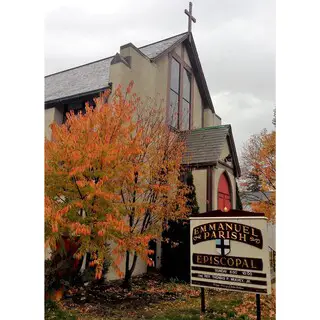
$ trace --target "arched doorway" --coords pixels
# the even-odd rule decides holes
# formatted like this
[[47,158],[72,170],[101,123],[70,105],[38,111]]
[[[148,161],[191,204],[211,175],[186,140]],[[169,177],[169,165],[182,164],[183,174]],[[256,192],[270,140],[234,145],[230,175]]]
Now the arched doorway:
[[232,196],[230,183],[228,178],[225,172],[220,176],[218,187],[218,209],[223,211],[226,207],[228,211],[229,210],[232,209],[232,203],[231,196]]

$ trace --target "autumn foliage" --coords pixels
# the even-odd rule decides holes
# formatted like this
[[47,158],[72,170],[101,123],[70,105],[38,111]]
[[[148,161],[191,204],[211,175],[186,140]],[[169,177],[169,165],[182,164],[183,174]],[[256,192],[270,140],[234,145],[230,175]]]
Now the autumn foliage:
[[[151,239],[159,237],[163,223],[168,219],[184,218],[188,212],[185,196],[189,190],[179,179],[184,145],[175,134],[168,130],[163,117],[163,111],[160,107],[150,104],[143,105],[138,97],[131,92],[134,83],[130,82],[125,95],[119,86],[112,97],[108,90],[95,99],[95,108],[86,104],[86,114],[68,114],[66,122],[61,125],[52,123],[52,139],[45,141],[45,237],[46,245],[55,250],[62,235],[75,239],[80,244],[75,256],[78,260],[90,253],[90,266],[96,266],[96,278],[102,277],[102,268],[104,259],[110,259],[113,267],[121,277],[119,265],[124,256],[134,255],[132,266],[127,270],[131,276],[138,255],[148,263],[148,244]],[[113,244],[111,253],[108,248],[110,243]]]
[[261,192],[264,197],[256,199],[250,199],[252,210],[256,212],[263,212],[268,217],[270,221],[274,222],[276,215],[276,131],[268,132],[264,129],[260,134],[254,135],[250,138],[243,150],[242,157],[242,166],[244,185],[247,191],[254,191]]

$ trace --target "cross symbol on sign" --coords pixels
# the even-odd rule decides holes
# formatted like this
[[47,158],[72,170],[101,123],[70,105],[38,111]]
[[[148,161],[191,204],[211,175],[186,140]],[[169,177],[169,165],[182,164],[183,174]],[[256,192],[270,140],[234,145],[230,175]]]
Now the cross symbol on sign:
[[224,256],[230,253],[230,240],[218,239],[216,239],[216,248],[219,254]]

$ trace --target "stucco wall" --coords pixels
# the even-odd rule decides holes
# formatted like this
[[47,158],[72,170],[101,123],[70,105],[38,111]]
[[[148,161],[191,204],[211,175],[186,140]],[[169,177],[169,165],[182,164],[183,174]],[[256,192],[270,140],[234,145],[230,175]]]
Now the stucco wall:
[[62,107],[57,107],[55,112],[55,116],[54,119],[56,123],[60,125],[61,124],[63,123],[63,111]]
[[214,126],[214,115],[212,111],[210,110],[212,109],[207,108],[205,109],[204,110],[204,127],[207,127]]
[[131,57],[131,69],[123,63],[118,63],[110,65],[110,80],[113,84],[115,89],[120,83],[125,90],[129,83],[132,79],[134,82],[134,86],[133,90],[143,101],[147,96],[152,98],[155,96],[156,88],[156,77],[157,69],[155,64],[150,62],[150,60],[138,53],[137,50],[130,46],[124,48],[120,50],[120,55],[124,57],[129,56]]
[[214,114],[214,120],[213,118],[214,126],[222,125],[221,124],[221,119],[218,115]]
[[50,140],[51,138],[51,128],[49,127],[51,123],[53,123],[55,115],[55,112],[56,108],[51,108],[49,109],[45,109],[45,137]]
[[45,137],[50,140],[51,138],[51,132],[50,123],[51,125],[54,121],[59,124],[62,124],[63,120],[63,113],[61,109],[62,108],[58,108],[52,107],[54,108],[46,109],[45,110]]
[[[228,144],[227,139],[224,143],[224,145],[221,153],[220,160],[223,161],[224,161],[224,160],[230,153],[229,145]],[[228,165],[232,167],[233,167],[233,163],[231,162],[227,162]]]
[[[147,265],[139,256],[133,273],[133,276],[143,274],[147,272]],[[115,271],[111,266],[109,269],[109,271],[106,276],[106,280],[115,280],[120,279],[116,272]],[[126,264],[125,255],[124,257],[123,255],[122,260],[119,266],[120,269],[124,274],[125,270],[125,262]],[[131,267],[133,259],[133,255],[130,255],[130,267]],[[111,250],[114,249],[115,245],[114,243],[110,245]]]
[[206,212],[207,194],[207,169],[194,169],[192,171],[196,194],[198,204],[200,213]]
[[[138,257],[136,265],[133,274],[133,276],[143,274],[147,272],[147,266],[146,262],[139,257]],[[161,239],[160,237],[157,241],[156,246],[156,259],[155,264],[156,262],[156,267],[158,270],[161,266]],[[111,266],[106,277],[107,280],[114,280],[119,279],[119,277],[115,271]],[[123,257],[123,258],[120,265],[120,269],[124,274],[125,270],[125,257]],[[130,258],[130,267],[131,267],[133,259],[133,255],[131,253]],[[111,249],[111,250],[115,247],[114,243],[110,245]]]

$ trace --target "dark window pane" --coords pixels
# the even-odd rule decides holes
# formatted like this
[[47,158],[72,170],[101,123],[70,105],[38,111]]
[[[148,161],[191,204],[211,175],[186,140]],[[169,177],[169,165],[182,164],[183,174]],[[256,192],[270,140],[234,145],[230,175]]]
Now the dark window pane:
[[175,92],[179,94],[179,87],[180,83],[179,78],[179,74],[180,64],[174,59],[172,59],[171,68],[171,79],[170,88],[175,91]]
[[181,114],[181,130],[189,130],[190,114],[190,103],[183,99]]
[[81,102],[75,102],[68,105],[68,111],[82,109],[84,106],[85,105]]
[[185,69],[183,69],[183,97],[186,101],[190,102],[191,83],[191,74]]
[[170,90],[170,102],[168,115],[169,119],[169,123],[172,127],[177,128],[178,126],[178,93],[177,95],[174,91]]
[[85,103],[83,102],[76,102],[78,103],[74,103],[67,105],[65,105],[64,108],[65,109],[63,119],[63,124],[67,119],[66,115],[68,112],[69,114],[71,110],[73,111],[75,115],[77,115],[81,112],[83,114],[87,113],[86,112],[85,107]]

